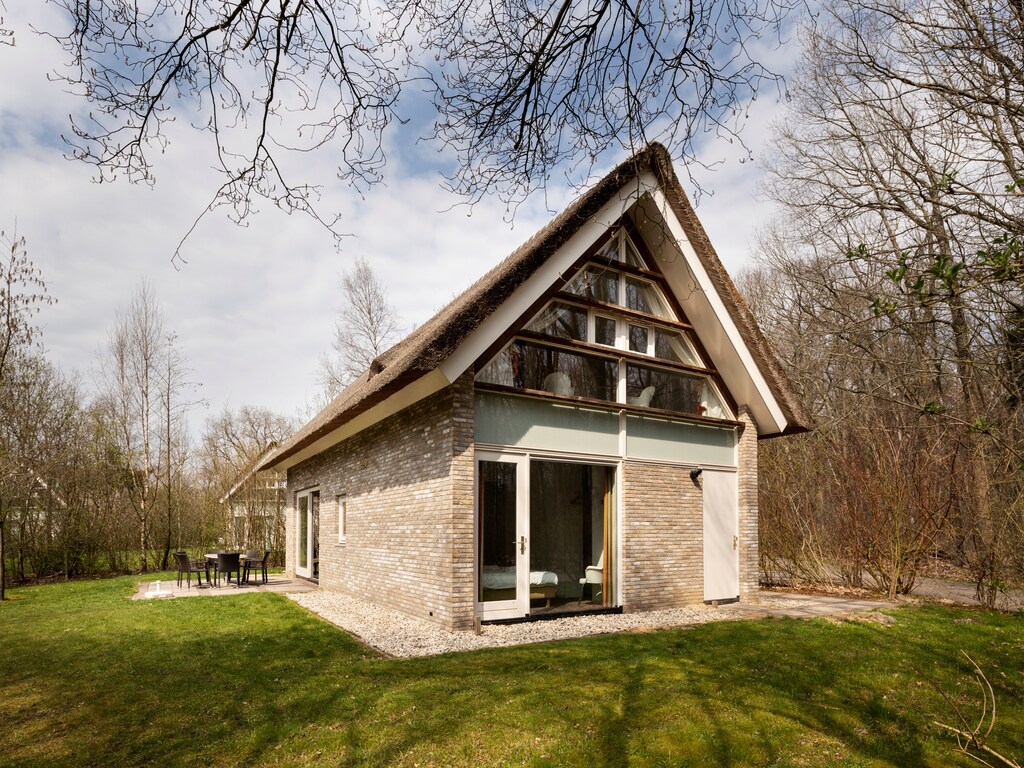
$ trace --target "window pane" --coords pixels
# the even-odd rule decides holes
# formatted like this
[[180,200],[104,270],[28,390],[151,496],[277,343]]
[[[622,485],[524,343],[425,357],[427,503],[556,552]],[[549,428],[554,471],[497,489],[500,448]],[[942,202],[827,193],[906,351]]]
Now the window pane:
[[625,306],[630,309],[665,318],[671,319],[672,317],[657,287],[652,283],[627,276],[626,286]]
[[479,374],[478,381],[523,389],[539,390],[556,394],[592,398],[614,402],[617,385],[617,365],[615,361],[523,341],[515,341],[500,353]]
[[478,598],[481,602],[516,599],[516,536],[517,532],[516,465],[512,463],[481,461],[479,465],[478,484],[478,527],[480,539],[480,578]]
[[632,364],[627,364],[627,402],[632,405],[662,409],[697,415],[702,414],[700,399],[701,387],[704,382],[703,378]]
[[308,495],[303,495],[298,498],[297,523],[297,566],[304,569],[308,567],[308,521],[309,499]]
[[530,564],[532,592],[550,600],[552,596],[576,606],[582,601],[597,606],[613,605],[615,592],[611,579],[615,569],[611,559],[614,548],[614,467],[532,460],[530,464],[530,515],[531,547]]
[[598,255],[601,258],[613,261],[620,261],[619,253],[620,249],[620,238],[614,235],[602,248]]
[[567,292],[601,302],[611,304],[618,304],[618,273],[612,270],[594,266],[588,266],[564,288]]
[[544,309],[542,313],[531,323],[527,326],[528,330],[559,338],[587,341],[587,311],[581,308],[561,303],[553,303]]
[[730,415],[720,400],[714,388],[709,382],[704,382],[701,387],[700,394],[700,414],[712,418],[730,418]]
[[648,338],[649,330],[647,327],[631,325],[629,327],[629,350],[636,352],[646,354],[648,350]]
[[645,264],[630,239],[625,237],[624,252],[624,262],[632,266],[642,268],[647,268]]
[[611,239],[602,249],[599,256],[609,260],[627,264],[634,267],[642,268],[646,268],[646,265],[640,257],[635,247],[627,236],[616,236]]
[[703,366],[694,352],[690,344],[683,334],[665,329],[654,328],[655,340],[655,356],[662,359],[669,360],[695,366]]
[[319,577],[319,491],[311,493],[310,507],[311,511],[312,547],[312,577],[315,579]]
[[616,322],[614,319],[600,316],[595,316],[595,342],[602,345],[615,346],[616,342]]

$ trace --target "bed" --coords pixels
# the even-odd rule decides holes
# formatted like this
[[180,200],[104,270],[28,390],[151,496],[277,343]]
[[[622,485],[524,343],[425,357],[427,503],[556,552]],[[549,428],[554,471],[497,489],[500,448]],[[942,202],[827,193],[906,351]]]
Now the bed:
[[[484,566],[481,575],[481,585],[485,601],[509,600],[516,598],[516,567]],[[550,607],[551,598],[555,596],[558,583],[558,577],[556,573],[547,571],[530,571],[530,600],[542,599],[546,600],[545,607]]]

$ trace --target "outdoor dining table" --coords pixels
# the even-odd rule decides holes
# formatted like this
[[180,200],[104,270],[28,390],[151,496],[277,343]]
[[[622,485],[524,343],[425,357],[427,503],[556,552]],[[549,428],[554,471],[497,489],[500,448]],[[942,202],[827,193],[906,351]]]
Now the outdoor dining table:
[[[207,552],[205,556],[208,568],[207,577],[209,581],[209,567],[217,568],[219,554],[237,554],[234,552],[224,552],[220,553],[212,552]],[[244,552],[238,552],[239,558],[240,569],[244,571],[245,566],[248,561]],[[239,580],[240,583],[248,583],[248,578],[243,582],[240,575]],[[262,561],[252,561],[257,563]]]

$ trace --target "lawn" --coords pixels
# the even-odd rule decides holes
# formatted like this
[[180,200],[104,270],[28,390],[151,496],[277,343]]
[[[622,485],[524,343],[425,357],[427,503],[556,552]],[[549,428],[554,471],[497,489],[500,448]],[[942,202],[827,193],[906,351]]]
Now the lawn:
[[1024,618],[972,610],[917,608],[895,611],[896,626],[778,619],[714,624],[684,630],[619,635],[411,660],[384,659],[277,594],[131,602],[135,581],[126,578],[11,590],[14,600],[0,605],[0,766],[238,766],[453,766],[690,766],[907,766],[978,765],[954,754],[952,739],[930,724],[934,718],[954,721],[949,706],[926,681],[934,680],[966,706],[974,705],[976,688],[960,649],[968,651],[988,673],[1000,706],[992,746],[1024,761]]

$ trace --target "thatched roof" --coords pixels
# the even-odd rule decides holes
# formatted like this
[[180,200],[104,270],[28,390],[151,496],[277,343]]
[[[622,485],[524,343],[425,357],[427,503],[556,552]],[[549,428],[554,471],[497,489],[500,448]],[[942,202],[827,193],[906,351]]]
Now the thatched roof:
[[660,144],[653,144],[621,164],[511,254],[403,340],[377,358],[366,371],[259,466],[259,470],[272,468],[322,439],[423,376],[436,370],[484,320],[497,310],[540,267],[630,181],[647,172],[653,173],[725,304],[788,421],[786,433],[805,431],[811,427],[789,382],[710,243],[675,174],[668,152]]

